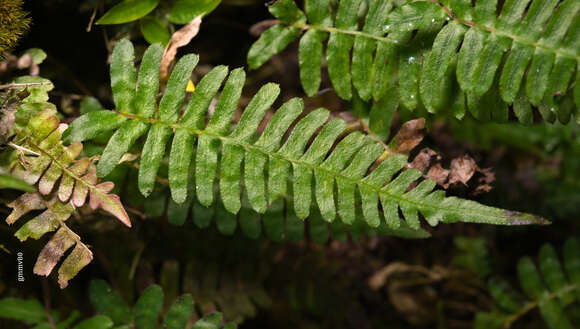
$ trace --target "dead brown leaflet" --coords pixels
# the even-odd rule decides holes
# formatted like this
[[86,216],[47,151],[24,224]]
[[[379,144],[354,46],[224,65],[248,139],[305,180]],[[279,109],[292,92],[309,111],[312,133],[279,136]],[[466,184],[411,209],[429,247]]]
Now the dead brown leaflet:
[[186,45],[199,33],[200,27],[202,20],[202,16],[198,16],[189,23],[178,30],[172,35],[170,40],[166,48],[161,61],[160,74],[162,80],[166,81],[169,75],[169,65],[174,59],[177,53],[177,49]]

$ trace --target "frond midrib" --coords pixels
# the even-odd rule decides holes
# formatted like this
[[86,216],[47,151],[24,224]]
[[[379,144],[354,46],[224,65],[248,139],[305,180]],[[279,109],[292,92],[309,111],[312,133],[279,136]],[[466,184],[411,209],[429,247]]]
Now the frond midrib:
[[27,139],[26,142],[40,151],[41,154],[51,159],[51,163],[55,164],[64,172],[62,173],[72,177],[76,181],[86,186],[90,191],[94,191],[97,194],[102,198],[105,198],[107,195],[95,186],[88,183],[69,170],[67,166],[62,164],[58,159],[53,156],[47,151],[41,148],[38,144],[34,143],[31,139]]
[[[397,200],[398,204],[405,203],[414,205],[420,211],[425,209],[429,209],[441,211],[449,213],[458,211],[456,207],[441,207],[436,204],[424,203],[411,199],[403,198],[402,195],[392,194],[380,187],[369,184],[362,180],[355,179],[332,170],[293,158],[287,156],[276,152],[271,152],[258,147],[254,145],[238,141],[238,140],[204,130],[181,126],[179,123],[171,123],[127,113],[119,112],[114,112],[118,115],[130,119],[145,121],[150,124],[160,124],[175,129],[183,129],[195,135],[199,136],[203,135],[219,139],[224,142],[239,146],[246,150],[256,151],[265,155],[285,160],[293,164],[308,166],[310,169],[324,172],[334,177],[340,177],[353,183],[359,186],[363,186],[368,188],[379,194],[385,195],[392,199]],[[489,222],[497,222],[497,215],[491,214],[484,214],[480,213],[477,215],[489,218]],[[485,206],[484,207],[491,211],[496,209]],[[440,221],[446,221],[443,217]],[[485,209],[478,209],[482,211]]]

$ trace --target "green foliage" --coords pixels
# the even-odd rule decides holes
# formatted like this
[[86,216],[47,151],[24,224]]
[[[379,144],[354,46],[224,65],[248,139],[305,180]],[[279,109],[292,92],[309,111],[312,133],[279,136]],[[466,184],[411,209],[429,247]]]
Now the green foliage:
[[[91,282],[89,293],[91,301],[97,311],[113,321],[115,325],[125,325],[139,329],[153,329],[157,328],[176,329],[185,329],[190,320],[194,315],[194,301],[192,295],[185,294],[177,298],[162,316],[162,308],[164,304],[164,293],[161,287],[157,285],[151,285],[143,291],[132,310],[121,298],[116,292],[112,290],[106,282],[101,280],[95,280]],[[194,324],[193,328],[222,328],[223,319],[221,313],[213,313],[198,321]],[[238,327],[233,323],[229,323],[224,328],[234,328]],[[162,318],[161,323],[158,318]]]
[[[467,107],[473,116],[481,120],[507,121],[510,104],[521,123],[532,123],[532,105],[537,106],[545,120],[568,122],[580,103],[580,85],[575,74],[580,58],[580,3],[575,0],[562,1],[550,0],[506,1],[499,12],[496,1],[480,0],[472,2],[460,0],[428,1],[413,1],[396,8],[396,1],[372,1],[366,8],[361,0],[339,0],[336,11],[332,11],[328,0],[305,1],[305,14],[296,7],[292,0],[280,0],[269,6],[269,11],[281,22],[265,32],[249,51],[248,62],[251,68],[257,68],[303,34],[299,46],[299,59],[303,88],[308,95],[314,95],[320,87],[323,45],[327,39],[326,61],[330,79],[338,95],[347,100],[359,98],[379,102],[385,98],[397,98],[401,106],[411,110],[422,106],[432,113],[451,108],[455,117],[462,118]],[[364,23],[356,16],[361,9],[364,14]]]
[[[75,310],[64,320],[60,322],[60,314],[53,310],[49,317],[45,308],[35,299],[4,298],[0,300],[0,318],[10,319],[20,321],[35,328],[86,329],[128,328],[143,329],[186,329],[194,315],[194,302],[192,296],[188,294],[179,297],[162,317],[161,310],[163,303],[163,292],[159,286],[152,285],[145,289],[137,301],[132,311],[121,299],[119,295],[109,287],[107,283],[101,280],[93,280],[90,286],[90,298],[99,315],[79,321],[80,313]],[[233,329],[237,328],[236,323],[229,323],[222,327],[223,319],[221,313],[212,313],[194,323],[192,328],[203,329],[218,329],[222,328]],[[161,316],[163,321],[158,322]]]
[[0,4],[0,59],[3,57],[2,53],[10,51],[16,44],[19,38],[28,30],[30,23],[30,18],[27,17],[27,13],[23,11],[22,7],[23,1],[21,0],[3,0]]
[[[96,167],[100,177],[109,174],[139,137],[147,134],[140,161],[138,183],[140,192],[146,197],[151,194],[170,139],[173,135],[169,155],[168,179],[173,200],[178,204],[184,203],[191,195],[194,186],[197,198],[203,207],[209,207],[214,202],[214,184],[219,165],[219,191],[225,209],[234,215],[242,208],[242,190],[244,186],[250,208],[262,215],[279,198],[288,196],[288,178],[292,177],[294,209],[298,218],[304,219],[310,215],[313,194],[324,222],[333,222],[338,212],[344,225],[352,225],[357,218],[356,210],[357,188],[360,192],[363,216],[368,225],[378,228],[383,222],[389,230],[407,229],[420,230],[419,211],[431,226],[441,222],[470,222],[507,225],[546,223],[544,219],[530,215],[484,206],[475,202],[451,197],[446,198],[443,191],[433,191],[436,182],[428,179],[421,181],[414,189],[407,189],[423,175],[416,169],[403,170],[408,157],[393,152],[359,132],[347,133],[345,121],[338,119],[328,121],[329,113],[326,109],[318,109],[298,119],[304,113],[301,99],[292,99],[277,110],[261,134],[257,130],[265,115],[278,96],[280,88],[274,84],[264,85],[249,103],[239,121],[233,128],[231,122],[245,79],[245,73],[239,68],[231,72],[211,118],[205,127],[206,113],[228,72],[224,66],[217,66],[201,80],[185,109],[181,112],[187,83],[198,58],[188,54],[177,63],[156,111],[160,57],[163,49],[158,45],[151,46],[144,55],[135,89],[136,71],[133,65],[133,46],[127,39],[116,44],[111,61],[111,81],[117,111],[98,111],[85,114],[71,124],[66,136],[68,141],[83,141],[108,131],[115,130]],[[307,150],[307,144],[318,128],[323,128]],[[281,140],[294,121],[295,125],[286,141]],[[367,171],[378,159],[380,163],[372,172]],[[399,207],[407,221],[400,221],[398,213]],[[379,211],[379,199],[382,206],[384,220]],[[335,201],[334,188],[339,190]]]
[[[106,25],[121,24],[135,21],[143,18],[150,19],[154,19],[151,17],[145,17],[159,5],[160,0],[123,0],[122,2],[109,9],[95,24]],[[171,8],[167,14],[167,18],[171,23],[178,24],[186,24],[193,20],[196,16],[205,16],[214,10],[221,2],[221,0],[177,0],[172,4]],[[151,43],[159,42],[159,40],[153,42],[149,41],[148,34],[152,34],[151,28],[158,30],[160,25],[156,23],[157,26],[152,26],[152,21],[141,22],[141,27],[143,32],[145,23],[147,34],[143,33],[146,39]]]
[[169,32],[163,23],[159,19],[152,17],[145,17],[140,20],[140,26],[141,32],[146,40],[149,44],[160,43],[165,46],[167,45],[171,37]]
[[31,185],[22,180],[11,175],[1,174],[0,175],[0,189],[17,189],[21,191],[28,192],[33,192],[37,190]]
[[[168,298],[168,302],[173,302],[180,290],[194,296],[199,309],[203,314],[210,310],[217,310],[222,313],[227,320],[242,324],[246,319],[255,317],[260,309],[267,309],[274,303],[263,285],[270,270],[260,262],[256,263],[247,259],[253,256],[242,253],[243,260],[239,261],[239,264],[224,264],[222,257],[212,261],[192,260],[181,266],[177,261],[171,260],[163,262],[160,278],[160,283]],[[203,257],[208,257],[206,252]]]
[[177,24],[186,24],[193,20],[196,16],[204,16],[208,14],[214,10],[221,2],[221,0],[177,0],[172,7],[170,11],[167,16],[168,20],[172,23]]
[[476,273],[483,278],[485,278],[490,274],[491,270],[490,258],[487,245],[486,244],[486,239],[481,237],[477,238],[471,237],[458,236],[454,238],[454,243],[458,251],[453,260],[454,265],[468,269],[474,273]]
[[508,282],[495,277],[490,280],[488,286],[489,291],[498,308],[491,313],[479,313],[476,318],[475,329],[507,328],[524,315],[537,308],[548,328],[555,329],[573,328],[568,315],[574,314],[575,303],[580,295],[578,294],[580,286],[580,244],[577,239],[571,238],[563,246],[563,267],[553,246],[546,244],[541,248],[538,257],[539,272],[530,257],[521,258],[517,267],[520,285],[524,293],[525,297],[514,289]]
[[[97,316],[78,322],[80,315],[78,311],[74,311],[65,319],[61,321],[59,312],[53,311],[50,314],[50,318],[44,306],[34,299],[5,298],[0,300],[0,318],[15,320],[20,321],[30,326],[38,329],[42,328],[77,329],[107,329],[112,327],[113,323],[107,317]],[[57,326],[55,328],[52,323]]]
[[159,3],[159,0],[124,0],[110,9],[95,23],[97,24],[104,25],[121,24],[137,20],[145,16],[156,8]]

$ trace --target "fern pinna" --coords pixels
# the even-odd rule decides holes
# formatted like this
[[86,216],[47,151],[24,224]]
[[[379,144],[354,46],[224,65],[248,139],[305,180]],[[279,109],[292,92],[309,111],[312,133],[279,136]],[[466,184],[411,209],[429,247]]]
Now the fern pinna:
[[[200,81],[188,104],[180,111],[186,95],[186,86],[197,60],[196,55],[187,55],[177,63],[158,106],[156,102],[159,77],[159,63],[163,51],[161,45],[153,45],[144,53],[136,89],[136,71],[133,65],[133,45],[127,40],[121,40],[114,49],[111,61],[111,80],[117,112],[105,110],[87,113],[73,122],[65,136],[70,141],[87,140],[107,131],[115,130],[97,164],[97,173],[101,176],[107,175],[140,136],[147,134],[139,165],[138,186],[144,197],[151,194],[170,139],[168,179],[173,200],[180,205],[194,192],[202,206],[209,207],[214,201],[214,183],[219,172],[219,192],[224,208],[231,213],[238,213],[242,207],[242,186],[251,209],[263,214],[270,205],[282,197],[292,196],[295,215],[301,219],[308,218],[314,198],[321,216],[328,222],[333,222],[338,214],[344,224],[349,225],[356,221],[358,194],[362,205],[362,217],[372,228],[384,223],[392,230],[403,228],[420,229],[419,211],[433,227],[440,222],[469,222],[508,225],[547,223],[544,219],[536,216],[485,206],[472,201],[446,196],[442,190],[433,191],[436,183],[428,178],[415,184],[423,175],[418,169],[405,169],[407,157],[393,152],[360,132],[348,132],[345,121],[338,119],[329,120],[329,112],[325,109],[318,109],[306,114],[301,99],[291,99],[276,111],[261,134],[256,130],[279,94],[279,87],[271,83],[262,87],[248,104],[236,125],[231,123],[244,84],[245,74],[241,69],[232,70],[210,118],[206,118],[209,108],[228,72],[227,67],[217,66]],[[399,219],[399,207],[405,218],[405,223]],[[291,126],[291,131],[287,139],[282,140]]]
[[[568,122],[580,103],[580,89],[578,64],[580,59],[580,3],[576,0],[475,0],[411,1],[397,8],[397,1],[386,0],[366,2],[362,0],[340,0],[335,12],[331,7],[329,0],[305,0],[305,13],[300,10],[292,0],[279,0],[270,5],[269,10],[280,21],[264,33],[248,52],[248,62],[251,68],[257,68],[302,35],[299,47],[300,74],[305,93],[313,96],[320,87],[323,45],[327,37],[326,60],[330,79],[338,95],[347,100],[359,97],[366,101],[373,99],[380,103],[370,111],[385,111],[389,106],[385,99],[397,98],[401,106],[411,110],[423,105],[431,114],[448,108],[459,118],[464,116],[466,107],[477,119],[500,121],[508,120],[509,105],[513,105],[514,113],[521,122],[530,123],[533,119],[532,105],[537,107],[545,120]],[[359,13],[366,13],[363,23],[359,24]]]
[[483,329],[508,328],[517,321],[531,311],[537,308],[548,328],[553,329],[570,329],[575,327],[573,319],[577,319],[577,307],[580,285],[580,242],[575,238],[570,238],[564,245],[562,255],[563,265],[560,261],[557,253],[552,245],[546,244],[540,249],[538,259],[539,270],[530,257],[524,257],[520,259],[517,268],[520,285],[527,298],[523,296],[511,286],[508,282],[496,277],[490,279],[488,285],[489,291],[497,305],[497,309],[489,313],[477,313],[474,329]]

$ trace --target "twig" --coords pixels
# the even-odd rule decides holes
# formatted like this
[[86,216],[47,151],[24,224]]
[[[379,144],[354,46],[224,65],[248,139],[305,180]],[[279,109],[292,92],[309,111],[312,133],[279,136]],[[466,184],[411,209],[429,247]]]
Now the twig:
[[250,27],[249,32],[251,35],[256,37],[261,35],[266,29],[274,25],[280,24],[281,22],[282,21],[276,19],[273,19],[269,20],[265,20],[257,23]]
[[44,298],[45,310],[47,317],[49,323],[51,328],[56,328],[56,326],[53,317],[52,319],[51,311],[50,294],[47,279],[43,277],[42,282],[43,294]]
[[49,82],[33,82],[31,83],[12,83],[0,85],[0,89],[9,89],[21,87],[39,86],[46,85],[50,85],[53,83]]
[[141,256],[145,248],[145,245],[141,245],[143,246],[140,246],[135,255],[132,262],[128,278],[132,281],[134,278],[137,267],[141,258]]
[[91,32],[92,27],[94,20],[95,19],[98,8],[99,2],[98,4],[98,0],[94,8],[88,25],[86,29],[86,32]]
[[21,152],[30,154],[31,155],[38,156],[36,157],[40,156],[40,154],[29,149],[18,145],[13,143],[14,142],[10,142],[6,145],[8,145]]

